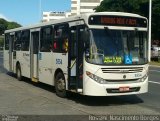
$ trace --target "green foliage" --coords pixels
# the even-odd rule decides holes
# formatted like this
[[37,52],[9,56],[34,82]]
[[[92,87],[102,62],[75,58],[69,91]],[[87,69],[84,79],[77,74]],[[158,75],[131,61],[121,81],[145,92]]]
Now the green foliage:
[[141,4],[146,2],[148,0],[104,0],[100,3],[102,4],[96,8],[97,13],[98,12],[107,11],[112,11],[123,12],[127,12],[134,13],[132,12],[136,13],[140,10]]
[[9,22],[1,18],[0,19],[0,35],[4,34],[4,31],[9,29],[13,29],[19,27],[21,27],[21,25],[15,22]]
[[[113,11],[112,12],[114,11],[119,12],[126,12],[139,14],[148,18],[149,16],[149,0],[103,0],[100,5],[99,7],[98,5],[96,9],[95,7],[96,12],[111,11],[109,12]],[[160,41],[160,21],[159,23],[160,17],[160,0],[152,0],[152,39],[159,39]]]
[[16,28],[21,27],[21,25],[15,22],[9,22],[7,28],[8,29],[12,29]]
[[4,37],[2,36],[0,36],[0,51],[2,46],[3,48],[4,42]]
[[7,28],[7,24],[6,20],[2,19],[0,19],[0,35],[2,35]]
[[160,0],[153,0],[153,5],[152,12],[153,10],[152,15],[152,35],[155,40],[160,40],[160,21],[159,23],[160,17]]
[[103,0],[100,5],[100,7],[99,5],[96,9],[95,8],[96,12],[109,11],[124,12],[135,13],[146,16],[147,18],[148,14],[148,1],[150,0]]

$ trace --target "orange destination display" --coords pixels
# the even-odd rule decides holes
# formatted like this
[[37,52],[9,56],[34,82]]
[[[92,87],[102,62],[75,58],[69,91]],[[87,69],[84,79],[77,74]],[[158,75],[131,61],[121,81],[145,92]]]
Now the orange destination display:
[[147,20],[143,18],[130,17],[126,16],[108,16],[104,15],[106,16],[94,15],[96,16],[90,16],[89,19],[89,25],[101,25],[114,26],[118,26],[133,27],[147,27]]

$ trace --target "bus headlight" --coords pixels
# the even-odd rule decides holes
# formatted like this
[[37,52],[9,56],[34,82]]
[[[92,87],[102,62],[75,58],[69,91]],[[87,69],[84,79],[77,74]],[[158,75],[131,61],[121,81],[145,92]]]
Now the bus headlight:
[[148,76],[147,73],[146,75],[142,77],[139,81],[142,82],[144,82]]
[[100,77],[93,74],[87,71],[86,72],[87,77],[88,76],[95,81],[101,84],[107,83],[106,82],[106,81]]

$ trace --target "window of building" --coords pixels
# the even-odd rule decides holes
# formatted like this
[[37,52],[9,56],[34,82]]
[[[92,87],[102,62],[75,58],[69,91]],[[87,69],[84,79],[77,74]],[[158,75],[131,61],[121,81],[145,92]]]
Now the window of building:
[[21,43],[21,31],[17,32],[15,32],[15,39],[14,46],[14,50],[18,50],[17,51],[21,50],[21,46],[22,48]]
[[95,9],[97,7],[95,6],[80,6],[80,9]]
[[69,32],[68,27],[69,29],[68,24],[63,24],[61,25],[56,25],[54,29],[55,29],[54,32],[55,37],[54,35],[53,47],[53,51],[55,52],[64,53],[68,52],[68,43],[69,35],[68,30]]
[[72,4],[77,4],[77,1],[72,1]]
[[52,26],[48,26],[41,29],[41,36],[40,40],[41,44],[40,42],[41,47],[40,45],[40,51],[43,52],[50,52],[51,50],[52,42],[53,38],[53,34],[52,30],[53,32]]
[[86,2],[89,3],[100,3],[100,0],[81,0],[81,3],[85,2],[84,3]]
[[77,7],[73,7],[70,9],[74,10],[77,10]]
[[21,47],[22,45],[21,50],[24,51],[29,51],[29,46],[30,34],[30,30],[24,30],[26,31],[22,31],[21,36]]
[[43,17],[48,17],[48,15],[44,14]]
[[48,20],[47,19],[43,19],[42,22],[47,22]]
[[72,13],[71,16],[73,16],[78,15],[76,13]]

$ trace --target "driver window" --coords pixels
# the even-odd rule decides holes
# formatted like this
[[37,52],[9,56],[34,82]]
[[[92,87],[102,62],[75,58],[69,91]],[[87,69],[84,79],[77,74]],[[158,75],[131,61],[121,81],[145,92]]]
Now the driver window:
[[61,25],[56,25],[54,28],[54,33],[55,37],[54,35],[53,46],[53,51],[56,52],[63,53],[67,53],[68,52],[68,48],[69,34],[68,32],[69,30],[68,24],[63,24]]

